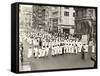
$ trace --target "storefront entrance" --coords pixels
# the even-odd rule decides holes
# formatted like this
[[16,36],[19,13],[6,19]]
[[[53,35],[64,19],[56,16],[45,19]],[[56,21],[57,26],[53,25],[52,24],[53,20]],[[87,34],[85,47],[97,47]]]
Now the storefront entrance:
[[63,32],[64,32],[68,34],[69,34],[69,29],[67,28],[63,28]]

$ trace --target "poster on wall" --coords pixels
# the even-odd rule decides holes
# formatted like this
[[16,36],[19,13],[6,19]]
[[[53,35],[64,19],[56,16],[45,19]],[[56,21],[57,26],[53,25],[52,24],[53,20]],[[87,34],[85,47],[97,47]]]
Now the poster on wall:
[[[97,7],[81,6],[76,6],[72,5],[72,6],[66,4],[66,5],[47,4],[35,3],[27,3],[17,2],[12,4],[11,5],[11,51],[11,71],[15,73],[19,73],[36,72],[56,71],[69,70],[75,70],[88,69],[97,68],[97,39]],[[83,31],[81,31],[80,30],[80,34],[76,32],[79,31],[77,25],[81,25],[82,24]],[[84,35],[83,32],[86,34],[91,35],[94,31],[95,35],[88,38],[87,35]],[[87,39],[89,43],[90,42],[92,41],[94,43],[91,45],[90,46],[87,42]],[[73,39],[70,39],[70,35],[72,34],[73,35]],[[88,29],[88,33],[87,31],[84,31],[84,29]],[[96,28],[93,28],[94,26],[95,25]],[[78,34],[78,36],[74,35],[77,34]],[[92,21],[93,23],[94,25],[92,25]],[[61,32],[58,30],[62,30]],[[86,42],[87,44],[85,45],[84,45]],[[92,17],[93,19],[93,20],[91,19]],[[96,52],[91,52],[94,51]]]

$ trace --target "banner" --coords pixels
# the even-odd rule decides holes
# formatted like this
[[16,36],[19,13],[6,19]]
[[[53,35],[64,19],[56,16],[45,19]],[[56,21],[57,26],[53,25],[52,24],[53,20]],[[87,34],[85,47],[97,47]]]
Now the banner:
[[70,34],[74,34],[74,29],[70,29]]
[[82,35],[82,40],[81,40],[83,44],[87,44],[88,40],[87,42],[88,39],[88,36],[86,35]]

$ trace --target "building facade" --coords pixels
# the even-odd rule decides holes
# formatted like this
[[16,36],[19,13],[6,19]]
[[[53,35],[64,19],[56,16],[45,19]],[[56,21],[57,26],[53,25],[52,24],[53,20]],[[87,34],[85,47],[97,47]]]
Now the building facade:
[[32,26],[32,6],[30,5],[31,6],[27,5],[20,5],[19,12],[19,22],[20,28],[27,28],[31,26]]
[[[76,33],[85,35],[88,34],[92,34],[96,32],[95,28],[96,30],[96,10],[92,8],[75,8],[76,13],[74,14],[76,14],[75,18],[76,32]],[[80,33],[80,31],[81,31],[81,32]]]
[[60,8],[61,14],[61,21],[60,26],[61,32],[65,32],[69,34],[71,34],[70,30],[71,32],[72,28],[73,30],[75,26],[75,11],[73,7],[62,7]]
[[26,5],[21,5],[20,8],[20,19],[19,21],[21,22],[19,22],[21,26],[25,27],[29,28],[28,27],[40,29],[44,29],[46,31],[51,32],[49,31],[54,32],[66,33],[70,34],[70,31],[74,29],[75,25],[75,11],[73,7],[63,7],[53,6],[49,6],[33,5],[28,6]]
[[75,17],[75,12],[74,8],[70,7],[60,7],[54,6],[56,7],[51,7],[52,11],[51,9],[51,19],[50,17],[51,24],[53,29],[51,30],[57,30],[61,32],[61,33],[65,33],[64,32],[69,34],[70,33],[70,29],[71,31],[75,26],[75,19],[74,15]]

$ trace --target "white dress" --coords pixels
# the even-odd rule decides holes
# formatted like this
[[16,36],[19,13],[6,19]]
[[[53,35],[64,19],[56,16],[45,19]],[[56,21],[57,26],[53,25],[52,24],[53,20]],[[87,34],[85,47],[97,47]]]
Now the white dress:
[[42,49],[38,49],[38,53],[39,51],[38,57],[39,57],[43,56],[41,55],[42,53]]
[[71,45],[69,43],[68,48],[69,53],[71,53]]
[[80,42],[78,42],[78,48],[79,46],[78,52],[81,52],[82,47],[82,43]]
[[62,46],[59,46],[59,54],[62,54]]
[[64,46],[64,53],[68,53],[68,45],[66,43]]
[[33,54],[32,49],[33,48],[29,48],[28,51],[28,55],[27,56],[28,58],[32,57]]
[[46,48],[45,50],[46,56],[48,56],[49,50],[49,48]]
[[55,55],[55,47],[52,47],[51,54],[51,55]]
[[85,45],[84,48],[85,50],[83,51],[88,52],[88,45]]
[[60,49],[58,45],[57,48],[56,54],[59,54],[60,53],[59,50]]
[[28,42],[31,46],[32,44],[32,39],[30,38],[28,38]]
[[35,53],[35,57],[38,57],[38,48],[34,48]]
[[95,46],[93,44],[92,49],[92,53],[95,53]]
[[56,55],[57,50],[57,46],[55,46],[54,49],[54,55]]
[[74,45],[72,45],[71,48],[71,53],[74,53]]
[[42,56],[43,58],[46,54],[46,48],[42,48]]

